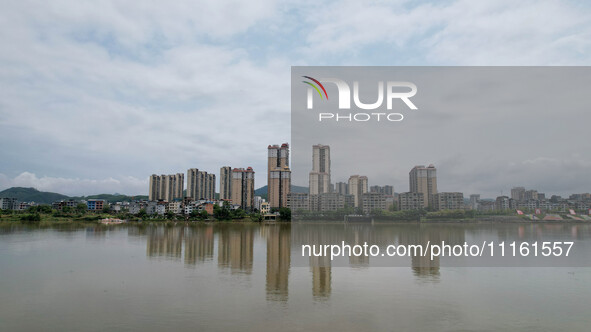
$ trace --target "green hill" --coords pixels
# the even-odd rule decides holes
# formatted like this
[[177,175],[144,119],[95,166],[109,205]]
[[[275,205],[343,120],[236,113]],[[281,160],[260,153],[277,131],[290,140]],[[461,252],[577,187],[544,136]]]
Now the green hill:
[[[69,196],[57,193],[40,191],[34,188],[13,187],[0,192],[0,197],[16,198],[19,202],[35,202],[39,204],[50,204],[56,201],[71,199],[76,200],[99,199],[103,199],[110,203],[125,201],[140,200],[147,200],[149,196],[145,195],[130,196],[119,194],[103,194],[84,196]],[[308,188],[306,187],[291,185],[291,192],[302,193],[308,193]],[[255,190],[255,195],[265,198],[267,197],[267,186],[264,186]],[[216,192],[216,198],[218,195]]]
[[52,202],[70,198],[68,196],[56,193],[50,192],[41,192],[34,188],[13,187],[0,192],[0,197],[15,198],[19,201],[24,202],[29,202],[33,201],[37,203],[44,204],[51,204]]
[[70,199],[79,200],[97,199],[101,199],[111,203],[126,201],[141,200],[148,200],[148,195],[143,195],[131,196],[119,194],[97,194],[99,195],[94,195],[74,197],[70,197]]
[[[268,189],[267,185],[262,187],[255,190],[255,195],[258,196],[265,198],[267,197]],[[292,185],[291,188],[291,192],[298,193],[308,193],[309,189],[307,187]]]
[[110,203],[124,201],[139,200],[148,199],[148,196],[142,195],[134,196],[130,196],[119,194],[103,194],[84,196],[72,197],[58,193],[37,191],[39,190],[33,188],[13,187],[0,192],[0,197],[16,198],[19,202],[35,202],[39,204],[50,204],[56,201],[71,199],[75,200],[102,199],[107,201]]

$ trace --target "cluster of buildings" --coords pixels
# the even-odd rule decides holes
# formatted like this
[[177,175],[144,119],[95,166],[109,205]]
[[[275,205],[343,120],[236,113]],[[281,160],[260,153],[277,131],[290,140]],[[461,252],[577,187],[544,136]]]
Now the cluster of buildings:
[[[287,200],[291,185],[291,171],[289,167],[289,145],[285,143],[281,145],[268,145],[268,164],[267,179],[268,187],[267,200],[255,195],[255,172],[252,167],[240,168],[233,168],[229,166],[220,167],[219,180],[219,196],[216,196],[216,175],[196,168],[187,169],[186,182],[188,188],[184,191],[184,174],[158,175],[154,174],[150,177],[149,194],[149,200],[141,207],[149,213],[166,213],[170,211],[176,214],[189,214],[195,210],[201,210],[212,211],[212,207],[216,204],[221,206],[227,202],[234,209],[242,209],[246,211],[260,211],[267,214],[273,209],[287,207]],[[136,212],[137,208],[133,207],[129,209],[130,213]]]
[[15,198],[11,198],[5,197],[7,198],[0,198],[0,209],[5,210],[18,210],[16,211],[24,210],[28,209],[31,205],[31,203],[21,202],[20,202]]
[[524,210],[525,211],[534,211],[538,213],[548,211],[561,211],[565,212],[571,210],[585,211],[589,212],[591,208],[591,193],[571,194],[568,199],[560,196],[554,195],[548,198],[545,194],[532,189],[527,189],[523,187],[515,187],[511,189],[511,197],[503,195],[499,196],[494,200],[481,200],[479,195],[470,195],[470,208],[484,212],[489,211]]
[[312,157],[312,169],[309,174],[309,193],[290,193],[288,199],[290,208],[295,211],[312,211],[321,212],[334,211],[348,207],[355,208],[359,213],[370,214],[378,210],[386,210],[397,206],[399,210],[414,210],[430,208],[436,210],[463,209],[464,205],[463,193],[451,192],[437,193],[437,183],[436,168],[432,165],[426,166],[416,166],[409,172],[409,192],[395,194],[393,186],[389,185],[380,186],[376,185],[369,187],[367,176],[359,175],[351,175],[347,182],[337,182],[334,186],[331,182],[331,169],[330,146],[317,144],[313,146]]

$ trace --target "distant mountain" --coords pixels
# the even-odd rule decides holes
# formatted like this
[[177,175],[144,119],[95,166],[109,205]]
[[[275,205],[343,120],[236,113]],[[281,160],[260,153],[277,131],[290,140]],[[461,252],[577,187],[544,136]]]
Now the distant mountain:
[[99,195],[94,195],[75,197],[68,197],[71,199],[77,200],[100,199],[104,200],[110,203],[120,202],[124,201],[143,200],[148,200],[149,196],[145,195],[130,196],[121,194],[97,194]]
[[41,204],[50,204],[56,201],[71,199],[76,200],[99,199],[105,200],[111,203],[115,202],[148,199],[148,196],[142,195],[134,196],[130,196],[119,194],[103,194],[86,196],[72,197],[58,193],[48,192],[41,192],[34,188],[13,187],[0,192],[0,197],[16,198],[19,202],[30,202],[32,201]]
[[[291,192],[298,193],[308,193],[309,189],[306,187],[301,186],[291,185]],[[255,190],[255,195],[258,196],[262,196],[266,197],[268,193],[268,189],[267,185],[262,187]]]
[[[0,192],[0,197],[16,198],[19,202],[35,202],[41,204],[50,204],[56,201],[71,199],[76,200],[101,199],[105,200],[110,203],[125,201],[140,200],[147,200],[149,196],[145,195],[130,196],[121,194],[103,194],[84,196],[69,196],[57,193],[49,192],[41,192],[34,188],[13,187]],[[300,193],[308,193],[308,187],[306,187],[291,185],[291,192]],[[267,197],[267,186],[264,186],[255,190],[255,195],[265,198]],[[219,193],[216,193],[216,197],[218,197]]]
[[19,201],[24,202],[28,202],[33,201],[37,203],[44,204],[50,204],[56,201],[70,198],[68,196],[57,193],[49,192],[41,192],[34,188],[13,187],[0,192],[0,197],[7,198],[15,198]]

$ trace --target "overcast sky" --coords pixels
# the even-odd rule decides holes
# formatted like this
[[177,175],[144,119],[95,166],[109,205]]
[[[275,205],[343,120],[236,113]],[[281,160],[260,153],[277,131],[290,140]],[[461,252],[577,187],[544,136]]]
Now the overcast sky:
[[[296,65],[588,65],[591,46],[591,8],[583,1],[335,1],[331,2],[223,1],[23,1],[3,1],[0,21],[0,190],[13,186],[25,186],[72,195],[106,193],[147,194],[149,174],[184,172],[193,167],[218,173],[220,166],[253,167],[257,173],[256,188],[266,184],[266,146],[290,140],[290,67]],[[514,162],[529,162],[551,157],[541,156]],[[590,168],[583,157],[577,164],[585,170]],[[479,187],[486,188],[497,182],[492,179]],[[537,188],[548,192],[559,188]]]
[[[294,67],[292,75],[292,153],[293,183],[308,185],[308,173],[312,168],[312,145],[320,143],[331,146],[332,182],[347,181],[351,174],[367,175],[370,185],[393,185],[397,192],[409,191],[409,172],[414,166],[434,164],[437,168],[438,190],[444,192],[463,192],[467,196],[475,192],[489,198],[504,194],[509,196],[511,187],[520,186],[546,193],[563,195],[591,191],[591,156],[588,152],[591,140],[591,97],[591,67],[530,66],[524,67],[487,66],[483,67],[406,66],[402,67]],[[370,103],[376,102],[378,81],[410,81],[417,86],[417,94],[409,99],[419,109],[411,110],[400,100],[393,100],[391,110],[387,109],[385,100],[380,107],[371,111],[355,108],[353,101],[350,110],[340,110],[337,104],[340,96],[334,84],[324,83],[329,101],[323,100],[313,90],[315,99],[313,109],[307,109],[306,98],[309,86],[302,83],[302,75],[317,78],[335,77],[349,83],[358,82],[360,100]],[[342,119],[350,114],[361,113],[359,119],[368,120],[362,116],[373,112],[400,113],[405,117],[401,122],[388,122],[383,115],[379,122],[375,116],[367,121],[352,122]],[[320,113],[341,115],[341,120],[327,119],[319,120]],[[400,88],[395,91],[409,91]]]

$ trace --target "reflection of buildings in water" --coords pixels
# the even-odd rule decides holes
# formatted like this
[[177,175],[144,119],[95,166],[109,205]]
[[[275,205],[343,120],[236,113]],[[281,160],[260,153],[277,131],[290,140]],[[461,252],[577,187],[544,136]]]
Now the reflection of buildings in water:
[[206,226],[201,226],[191,227],[186,230],[184,238],[185,246],[185,264],[195,264],[198,262],[203,262],[213,258],[214,250],[214,244],[213,225],[208,225]]
[[147,235],[147,229],[150,227],[142,226],[134,226],[132,227],[127,227],[128,233],[128,237],[144,236]]
[[[431,261],[431,249],[427,249],[426,256],[411,256],[412,268],[414,275],[418,277],[439,277],[440,273],[440,257],[435,257]],[[424,242],[419,244],[425,245],[428,243]]]
[[322,256],[310,256],[310,267],[312,271],[313,291],[313,297],[322,299],[330,297],[331,291],[331,273],[332,271],[330,257]]
[[347,225],[346,227],[345,240],[346,244],[350,245],[352,249],[351,255],[349,257],[349,264],[354,267],[367,267],[370,263],[369,256],[364,255],[356,256],[353,253],[353,249],[355,245],[362,246],[366,243],[371,246],[372,242],[371,237],[372,239],[371,232],[373,231],[373,227],[368,225],[361,224],[359,225]]
[[431,248],[426,245],[441,244],[443,240],[446,245],[450,245],[463,244],[465,240],[465,234],[464,229],[453,226],[437,225],[420,225],[412,228],[407,228],[406,231],[400,233],[400,244],[405,245],[420,245],[424,248],[426,248],[426,252],[424,256],[416,255],[411,255],[411,264],[414,275],[418,277],[438,277],[440,274],[440,257],[435,257],[431,261]]
[[266,232],[267,238],[267,254],[266,281],[267,299],[272,300],[287,301],[288,295],[288,280],[291,261],[291,225],[287,224],[268,225]]
[[174,259],[180,259],[182,254],[182,242],[184,231],[184,227],[156,227],[152,228],[149,228],[147,242],[147,256],[150,257],[163,256]]
[[221,226],[218,238],[218,266],[221,267],[230,268],[232,273],[241,272],[249,274],[252,272],[253,258],[253,252],[254,232],[252,227],[241,225],[237,227],[229,226]]

